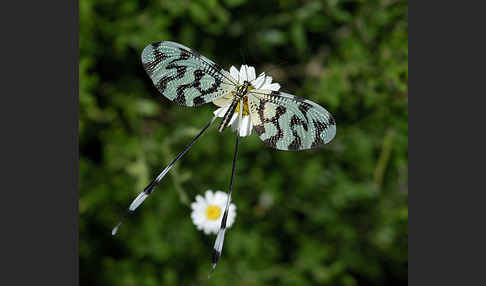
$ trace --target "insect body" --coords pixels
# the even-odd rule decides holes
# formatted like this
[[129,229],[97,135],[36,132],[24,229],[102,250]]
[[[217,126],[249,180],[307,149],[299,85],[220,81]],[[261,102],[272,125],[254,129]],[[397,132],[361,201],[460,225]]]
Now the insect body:
[[[220,133],[221,132],[227,127],[233,115],[237,109],[239,103],[244,97],[248,92],[250,89],[250,82],[244,80],[244,84],[239,86],[231,93],[234,97],[232,102],[224,116],[222,120],[218,129]],[[245,105],[249,101],[245,98]]]

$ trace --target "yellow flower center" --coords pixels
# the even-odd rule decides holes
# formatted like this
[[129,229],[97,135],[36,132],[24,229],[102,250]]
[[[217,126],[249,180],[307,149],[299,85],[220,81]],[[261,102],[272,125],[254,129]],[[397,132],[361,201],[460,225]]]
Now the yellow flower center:
[[209,219],[214,220],[218,219],[221,213],[221,209],[217,206],[213,205],[210,205],[206,210],[206,217]]
[[[246,95],[243,100],[243,115],[249,115],[248,99]],[[240,105],[238,102],[235,112],[238,113],[240,109]]]

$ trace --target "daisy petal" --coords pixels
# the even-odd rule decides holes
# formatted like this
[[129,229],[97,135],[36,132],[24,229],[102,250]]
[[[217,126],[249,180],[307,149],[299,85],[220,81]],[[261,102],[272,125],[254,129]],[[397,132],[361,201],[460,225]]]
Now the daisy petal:
[[255,68],[252,66],[251,66],[247,68],[247,80],[250,81],[254,80],[256,77],[255,72]]
[[214,198],[215,202],[215,203],[220,204],[220,203],[224,205],[226,203],[227,195],[227,194],[221,191],[217,191],[216,190]]
[[273,84],[266,85],[266,88],[265,89],[274,91],[278,91],[280,88],[280,84],[276,83],[271,83]]
[[260,76],[253,81],[252,80],[252,84],[256,89],[260,89],[262,86],[265,80],[265,76],[266,75],[262,74]]
[[265,79],[265,85],[267,85],[271,84],[273,78],[270,76],[266,76]]
[[229,98],[225,96],[218,98],[213,101],[213,104],[217,105],[215,106],[224,107],[230,105],[232,100]]
[[214,115],[218,117],[224,117],[225,114],[229,108],[229,106],[225,106],[227,107],[221,107],[217,109],[213,112]]
[[211,202],[213,200],[213,196],[214,196],[212,191],[211,190],[207,190],[205,193],[205,197],[206,201]]
[[226,197],[227,194],[224,192],[220,190],[218,190],[215,192],[216,196],[222,196]]
[[231,66],[230,69],[230,75],[236,80],[238,80],[239,72],[234,66]]
[[233,114],[233,116],[230,121],[229,124],[229,125],[233,125],[233,124],[237,118],[238,116],[236,112]]
[[247,74],[246,69],[247,71],[247,67],[246,65],[242,65],[240,69],[240,73],[239,82],[241,84],[245,81],[247,80]]
[[231,126],[232,131],[240,130],[240,132],[239,132],[241,137],[247,136],[251,134],[252,126],[251,119],[248,115],[244,115],[246,116],[243,116],[240,128],[238,128],[238,122],[237,120],[233,122],[233,123]]
[[238,128],[238,123],[239,122],[235,121],[233,123],[232,121],[231,128],[231,129],[233,132],[237,130]]
[[196,197],[196,201],[199,203],[203,203],[204,201],[203,197],[201,195],[197,195]]
[[239,133],[241,137],[247,136],[251,134],[252,126],[251,120],[250,116],[244,116],[241,123]]

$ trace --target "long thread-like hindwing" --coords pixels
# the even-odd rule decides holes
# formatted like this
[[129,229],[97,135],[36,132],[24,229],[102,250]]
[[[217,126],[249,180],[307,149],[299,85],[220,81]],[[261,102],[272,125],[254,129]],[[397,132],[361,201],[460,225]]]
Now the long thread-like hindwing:
[[191,49],[180,44],[168,41],[161,41],[149,45],[145,47],[142,53],[142,62],[145,70],[160,93],[176,103],[185,106],[198,106],[212,101],[228,93],[234,88],[237,83],[231,77],[229,73],[210,60]]
[[269,146],[281,150],[302,150],[316,148],[328,143],[333,139],[336,133],[336,124],[331,114],[321,106],[311,101],[289,94],[277,91],[265,90],[253,90],[249,92],[248,99],[251,119],[256,132],[264,143]]

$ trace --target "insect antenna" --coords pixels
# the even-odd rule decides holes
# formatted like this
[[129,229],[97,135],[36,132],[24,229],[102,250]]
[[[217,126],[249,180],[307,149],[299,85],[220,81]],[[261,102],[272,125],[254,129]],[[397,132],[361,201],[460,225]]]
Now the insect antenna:
[[116,234],[119,228],[122,223],[130,214],[134,212],[137,207],[139,207],[142,202],[152,193],[154,189],[160,182],[163,178],[170,170],[174,165],[191,147],[204,132],[210,127],[217,117],[218,116],[214,116],[206,125],[191,141],[176,157],[148,186],[144,188],[144,189],[132,202],[125,213],[116,226],[112,229],[112,235]]
[[226,203],[219,231],[218,231],[212,253],[212,264],[210,272],[207,279],[209,279],[214,270],[221,255],[222,251],[225,233],[227,224],[226,223],[230,204],[231,200],[232,190],[235,172],[239,145],[240,129],[243,110],[243,99],[240,102],[240,108],[238,116],[238,128],[236,138],[235,149],[232,167],[232,171],[230,180],[228,197]]

